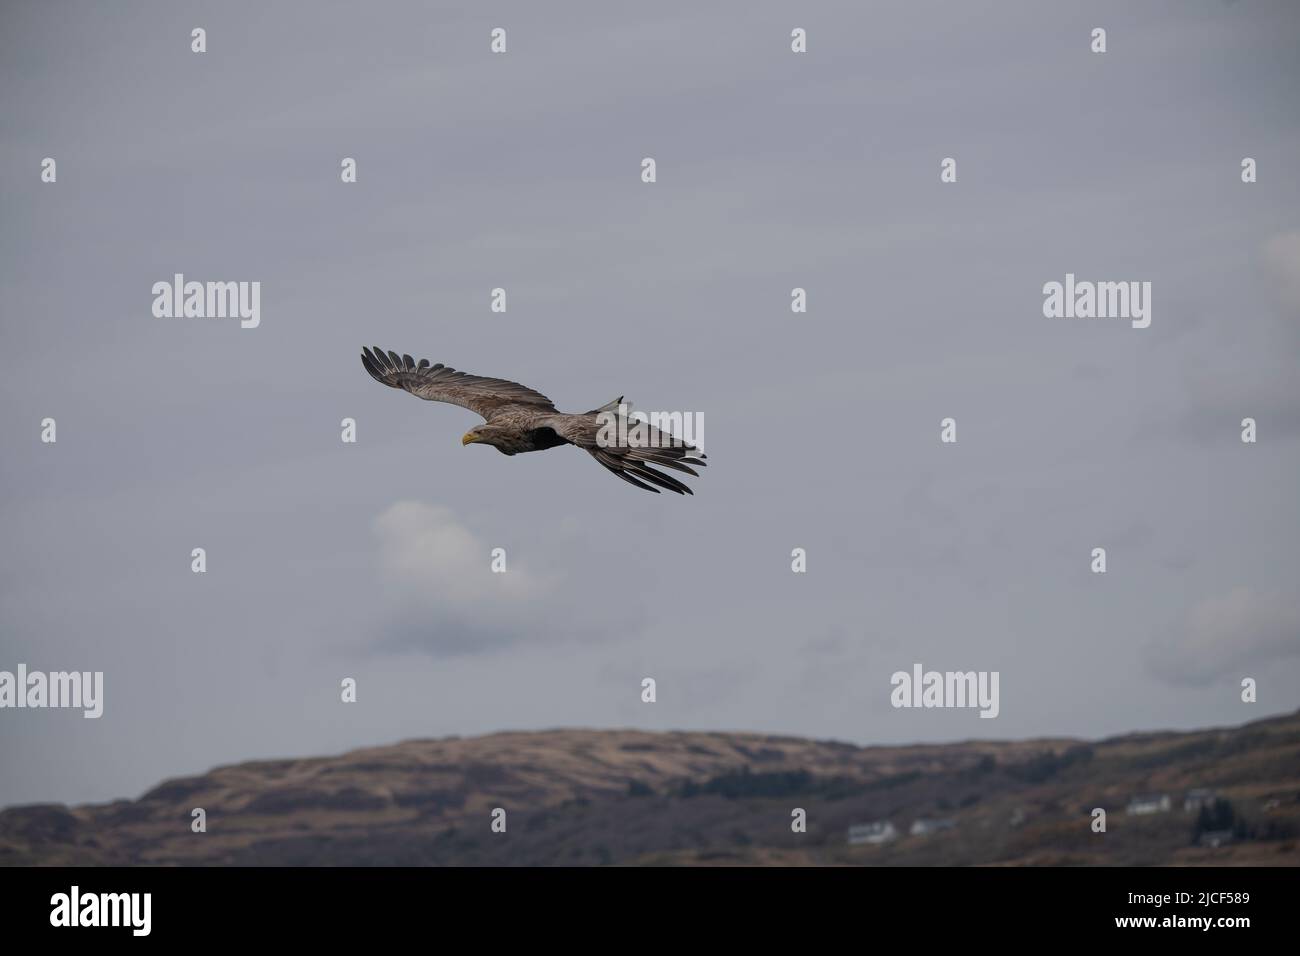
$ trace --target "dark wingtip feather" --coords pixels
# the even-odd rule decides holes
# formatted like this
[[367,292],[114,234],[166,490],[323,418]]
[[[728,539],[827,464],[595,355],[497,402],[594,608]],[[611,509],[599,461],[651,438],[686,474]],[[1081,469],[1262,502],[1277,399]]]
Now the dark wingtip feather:
[[385,359],[383,351],[377,348],[371,349],[363,347],[361,358],[366,371],[377,381],[391,387],[398,388],[402,387],[391,379],[390,375],[395,369],[389,367]]
[[611,468],[611,472],[622,479],[640,488],[656,494],[661,494],[660,489],[647,484],[623,471],[617,469]]
[[625,470],[640,479],[646,480],[660,487],[682,494],[690,490],[685,484],[672,477],[662,473],[644,463],[627,461],[624,465]]

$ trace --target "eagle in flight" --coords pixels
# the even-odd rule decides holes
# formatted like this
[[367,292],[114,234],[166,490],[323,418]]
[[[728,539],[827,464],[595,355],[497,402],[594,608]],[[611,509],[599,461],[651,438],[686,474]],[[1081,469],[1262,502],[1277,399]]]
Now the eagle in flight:
[[410,356],[376,348],[363,348],[361,356],[365,369],[375,380],[423,399],[459,405],[481,415],[486,422],[471,429],[462,437],[462,445],[481,443],[491,445],[506,455],[543,450],[567,444],[579,447],[616,476],[640,488],[659,494],[661,488],[681,494],[694,494],[690,487],[652,465],[699,477],[693,466],[704,467],[702,451],[645,422],[620,420],[622,397],[591,411],[579,414],[560,413],[548,397],[517,383],[501,379],[475,376],[423,360],[417,364]]

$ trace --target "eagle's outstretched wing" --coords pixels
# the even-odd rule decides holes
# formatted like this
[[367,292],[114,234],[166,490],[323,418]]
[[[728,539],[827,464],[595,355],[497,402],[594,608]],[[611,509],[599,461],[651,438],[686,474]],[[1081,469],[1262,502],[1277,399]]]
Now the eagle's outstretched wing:
[[454,404],[468,409],[488,419],[505,407],[525,405],[539,412],[555,411],[555,407],[549,398],[534,390],[508,380],[470,375],[439,364],[432,365],[423,359],[417,364],[410,355],[400,355],[391,351],[386,353],[377,347],[373,349],[363,348],[361,357],[363,364],[371,376],[385,385],[405,390],[423,399]]

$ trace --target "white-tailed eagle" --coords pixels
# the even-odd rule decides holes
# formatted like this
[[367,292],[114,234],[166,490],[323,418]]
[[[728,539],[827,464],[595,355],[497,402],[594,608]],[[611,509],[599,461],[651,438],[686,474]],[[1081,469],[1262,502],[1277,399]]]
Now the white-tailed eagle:
[[616,417],[623,415],[622,397],[594,410],[578,414],[560,413],[548,397],[517,383],[501,379],[476,376],[390,351],[362,348],[362,365],[374,379],[390,387],[402,389],[420,398],[459,405],[484,417],[485,423],[469,430],[462,438],[462,444],[487,443],[507,455],[543,450],[567,444],[583,449],[609,471],[635,486],[658,494],[661,488],[681,494],[694,494],[684,482],[655,468],[666,468],[698,477],[692,466],[704,467],[704,453],[648,423],[624,420],[621,428]]

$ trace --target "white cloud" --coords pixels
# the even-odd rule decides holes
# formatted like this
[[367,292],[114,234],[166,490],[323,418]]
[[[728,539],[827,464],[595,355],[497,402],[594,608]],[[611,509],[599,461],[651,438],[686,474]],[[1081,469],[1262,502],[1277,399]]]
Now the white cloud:
[[[636,627],[610,625],[610,610],[595,599],[590,581],[578,588],[556,569],[566,565],[559,559],[542,572],[527,566],[510,553],[509,542],[485,541],[465,526],[451,509],[415,500],[403,500],[389,506],[371,524],[378,541],[377,564],[382,605],[377,621],[381,647],[390,650],[413,650],[441,657],[490,653],[524,641],[531,645],[578,640],[606,641],[635,633]],[[506,572],[492,571],[492,550],[505,548]]]
[[1245,667],[1300,654],[1300,600],[1277,593],[1261,594],[1248,587],[1238,587],[1225,594],[1203,600],[1192,607],[1179,627],[1162,637],[1149,642],[1143,653],[1148,672],[1169,683],[1204,686],[1221,677],[1258,676],[1239,672]]
[[1300,231],[1275,234],[1258,247],[1258,260],[1265,278],[1264,291],[1276,303],[1277,309],[1249,309],[1242,318],[1241,331],[1225,340],[1223,325],[1204,325],[1202,340],[1195,344],[1199,352],[1185,351],[1176,358],[1190,401],[1183,410],[1183,427],[1193,435],[1223,443],[1237,442],[1236,422],[1247,416],[1256,418],[1270,439],[1300,435],[1300,324]]
[[539,597],[546,591],[546,584],[528,571],[513,564],[507,550],[505,574],[491,571],[492,550],[497,546],[481,540],[460,523],[449,508],[406,499],[391,505],[374,520],[373,526],[379,538],[381,570],[390,582],[430,603],[483,613]]
[[385,610],[379,621],[383,646],[392,649],[421,651],[440,656],[481,653],[500,649],[523,639],[534,640],[546,636],[547,608],[559,579],[544,579],[512,560],[507,547],[505,573],[492,571],[492,549],[506,544],[485,542],[466,528],[449,508],[406,499],[393,504],[374,519],[372,527],[378,539],[378,566]]
[[1283,304],[1297,315],[1300,315],[1300,230],[1274,236],[1265,242],[1263,250],[1264,261],[1270,275],[1276,283],[1278,294]]

